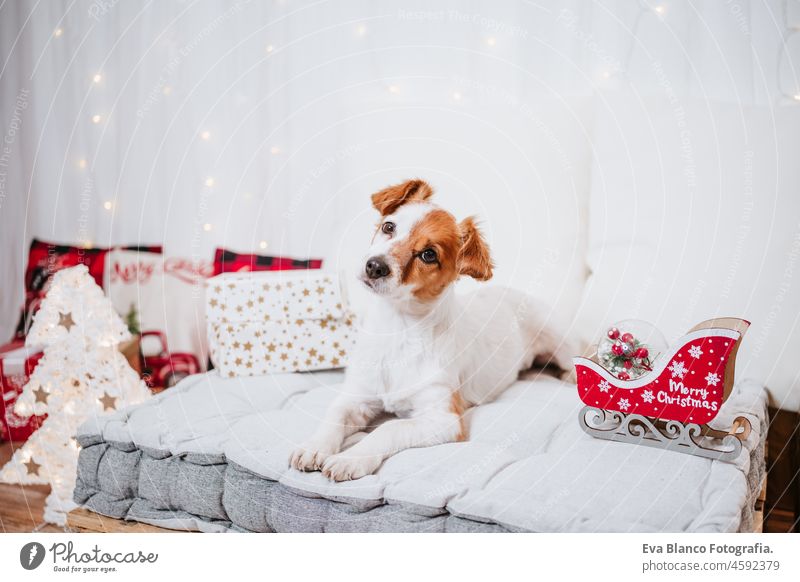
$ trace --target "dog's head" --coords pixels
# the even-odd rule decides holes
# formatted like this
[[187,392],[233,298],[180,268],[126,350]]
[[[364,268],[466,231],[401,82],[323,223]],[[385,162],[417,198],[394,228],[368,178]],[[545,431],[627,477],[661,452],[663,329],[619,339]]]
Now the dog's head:
[[458,223],[453,215],[428,201],[433,194],[432,188],[423,180],[411,180],[389,187],[372,195],[372,204],[382,216],[365,257],[361,279],[376,294],[395,300],[413,300],[425,302],[434,300],[462,274],[483,281],[491,279],[493,266],[488,247],[472,216]]

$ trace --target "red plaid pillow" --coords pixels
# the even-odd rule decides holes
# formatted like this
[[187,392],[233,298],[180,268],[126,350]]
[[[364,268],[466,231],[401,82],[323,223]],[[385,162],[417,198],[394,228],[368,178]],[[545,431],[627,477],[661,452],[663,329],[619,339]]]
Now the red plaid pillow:
[[307,269],[320,269],[322,265],[322,259],[297,259],[249,254],[241,254],[217,247],[214,262],[214,276],[224,273],[247,271],[273,271]]

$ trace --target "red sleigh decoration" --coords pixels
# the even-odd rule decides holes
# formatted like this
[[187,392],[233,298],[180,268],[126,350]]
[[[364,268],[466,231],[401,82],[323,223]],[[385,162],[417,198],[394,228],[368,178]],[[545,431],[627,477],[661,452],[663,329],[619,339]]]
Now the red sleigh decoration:
[[638,443],[716,459],[732,459],[738,456],[752,426],[745,417],[737,417],[728,431],[714,430],[707,424],[714,419],[733,388],[736,353],[750,322],[733,318],[720,318],[706,321],[696,326],[673,348],[660,356],[652,371],[635,380],[621,381],[593,360],[579,357],[574,358],[579,396],[586,406],[581,410],[579,420],[583,429],[592,436],[609,440]]

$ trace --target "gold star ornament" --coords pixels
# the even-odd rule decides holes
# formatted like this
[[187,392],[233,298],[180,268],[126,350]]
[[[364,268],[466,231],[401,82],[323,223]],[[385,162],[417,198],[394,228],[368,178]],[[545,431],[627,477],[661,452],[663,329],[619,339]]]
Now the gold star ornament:
[[71,312],[63,313],[59,311],[59,320],[58,325],[63,326],[68,333],[70,331],[71,327],[75,325]]
[[98,397],[98,401],[102,403],[104,411],[110,409],[116,409],[116,402],[117,398],[112,396],[108,395],[108,393],[104,391],[103,397],[99,398]]
[[50,394],[40,386],[36,390],[32,391],[35,396],[35,403],[40,403],[47,404],[47,400]]
[[28,476],[29,475],[34,475],[39,476],[39,470],[41,465],[35,462],[33,458],[32,458],[27,462],[23,464],[26,466]]

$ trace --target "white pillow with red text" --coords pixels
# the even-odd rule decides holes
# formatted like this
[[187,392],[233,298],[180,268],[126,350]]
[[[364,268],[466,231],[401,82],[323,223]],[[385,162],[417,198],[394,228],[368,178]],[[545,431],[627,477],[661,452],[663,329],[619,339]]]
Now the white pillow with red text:
[[213,264],[209,261],[194,261],[181,258],[119,250],[109,252],[106,258],[105,275],[105,289],[116,310],[124,317],[133,306],[137,309],[141,331],[160,331],[166,334],[169,352],[186,352],[195,354],[204,370],[207,357],[204,287],[204,281],[213,274]]

